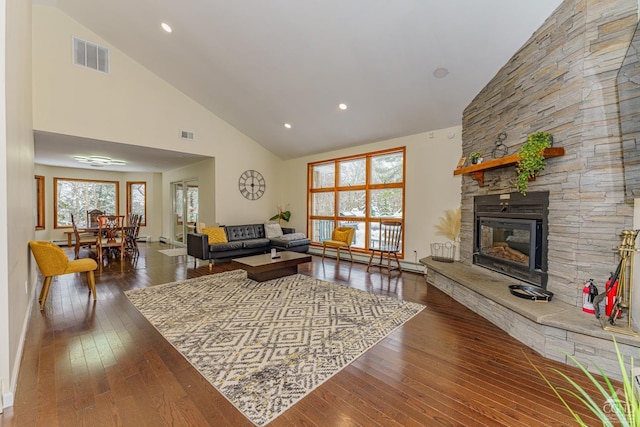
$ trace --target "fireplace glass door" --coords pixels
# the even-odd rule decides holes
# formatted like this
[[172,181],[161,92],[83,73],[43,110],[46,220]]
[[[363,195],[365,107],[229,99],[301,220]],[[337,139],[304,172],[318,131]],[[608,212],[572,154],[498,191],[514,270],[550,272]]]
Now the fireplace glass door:
[[542,221],[523,219],[502,219],[490,218],[479,218],[478,224],[476,262],[478,264],[510,274],[520,271],[525,274],[524,280],[527,272],[539,271],[541,267],[542,251],[541,241],[542,233]]
[[535,235],[532,240],[531,232],[535,232],[535,221],[523,220],[483,220],[480,221],[479,246],[481,254],[529,267],[532,253],[535,255]]

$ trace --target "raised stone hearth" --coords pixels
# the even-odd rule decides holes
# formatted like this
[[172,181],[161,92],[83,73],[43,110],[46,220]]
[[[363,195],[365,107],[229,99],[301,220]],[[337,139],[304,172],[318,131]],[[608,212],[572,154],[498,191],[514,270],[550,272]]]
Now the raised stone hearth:
[[[437,262],[428,257],[419,261],[426,266],[425,278],[428,282],[470,309],[484,317],[509,334],[544,356],[567,364],[571,363],[566,354],[571,355],[587,366],[590,371],[597,372],[596,365],[602,369],[607,376],[621,380],[621,374],[612,339],[612,333],[602,329],[600,322],[594,315],[583,312],[581,308],[554,298],[549,302],[536,302],[512,296],[507,285],[518,283],[524,283],[480,267],[459,262],[449,263]],[[636,358],[639,356],[640,338],[629,335],[616,334],[616,339],[622,354]]]

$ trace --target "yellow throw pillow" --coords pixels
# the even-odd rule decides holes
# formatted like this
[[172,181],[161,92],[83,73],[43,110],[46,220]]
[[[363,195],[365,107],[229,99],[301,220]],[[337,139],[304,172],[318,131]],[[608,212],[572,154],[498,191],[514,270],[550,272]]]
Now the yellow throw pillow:
[[208,237],[208,243],[210,244],[223,243],[227,243],[227,240],[224,228],[220,227],[210,227],[208,228],[203,228],[201,232],[202,234],[206,234]]
[[349,232],[343,231],[335,230],[334,234],[334,238],[333,240],[346,242],[348,237]]

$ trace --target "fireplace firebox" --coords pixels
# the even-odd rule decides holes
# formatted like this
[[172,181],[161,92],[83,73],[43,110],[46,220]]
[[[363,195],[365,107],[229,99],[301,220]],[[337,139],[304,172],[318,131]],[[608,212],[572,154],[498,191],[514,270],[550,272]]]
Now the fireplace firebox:
[[532,284],[546,288],[547,276],[548,192],[531,192],[524,196],[518,193],[478,196],[474,198],[474,264],[487,268]]

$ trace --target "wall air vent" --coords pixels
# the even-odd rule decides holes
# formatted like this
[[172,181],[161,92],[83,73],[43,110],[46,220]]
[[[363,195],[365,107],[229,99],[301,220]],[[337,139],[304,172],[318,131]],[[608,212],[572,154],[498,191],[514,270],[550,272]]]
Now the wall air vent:
[[180,132],[180,138],[183,139],[193,141],[194,139],[194,132],[182,130]]
[[73,63],[76,65],[94,70],[105,73],[109,73],[110,60],[109,49],[81,39],[73,36]]

